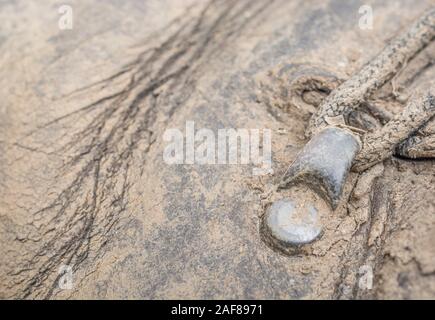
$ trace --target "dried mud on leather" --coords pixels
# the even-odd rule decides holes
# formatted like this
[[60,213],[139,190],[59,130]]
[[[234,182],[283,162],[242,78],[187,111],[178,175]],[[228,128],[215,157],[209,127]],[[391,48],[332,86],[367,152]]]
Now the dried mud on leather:
[[[148,20],[126,3],[123,11],[111,6],[107,16],[96,19],[101,10],[91,11],[84,3],[80,21],[94,21],[102,24],[89,31],[85,39],[60,36],[45,26],[46,12],[37,20],[27,19],[26,25],[7,47],[18,55],[4,55],[2,61],[0,94],[7,110],[0,120],[3,134],[0,173],[8,187],[1,185],[0,226],[0,298],[360,298],[435,298],[435,164],[431,161],[414,161],[392,158],[360,174],[350,173],[341,202],[332,216],[321,217],[325,223],[322,239],[305,251],[290,257],[272,250],[260,240],[259,223],[264,210],[276,195],[272,191],[305,141],[304,130],[317,105],[340,83],[361,67],[363,62],[382,48],[398,27],[405,27],[410,14],[416,18],[430,1],[417,5],[411,1],[402,11],[389,4],[381,5],[377,23],[389,30],[364,35],[367,53],[355,31],[344,31],[329,26],[335,1],[319,1],[315,10],[305,1],[278,1],[272,4],[250,1],[218,1],[190,7],[179,1],[160,17],[152,10]],[[233,169],[205,169],[177,167],[171,171],[161,164],[161,135],[167,127],[182,127],[186,118],[209,119],[211,112],[221,118],[208,120],[226,126],[261,126],[272,130],[274,175],[251,178]],[[394,115],[400,111],[409,92],[422,86],[435,76],[428,48],[419,54],[422,62],[404,69],[394,83],[386,85],[368,101]],[[60,291],[56,285],[59,265],[76,262],[74,291]],[[330,45],[310,29],[319,12],[329,17],[321,21],[336,38]],[[359,289],[360,266],[373,267],[375,286],[372,290]],[[42,13],[29,3],[22,8],[0,10],[0,17],[13,17],[15,9],[29,16]],[[367,114],[353,116],[353,122],[378,128],[380,124]],[[288,36],[292,31],[298,42],[293,46],[311,49],[310,53],[282,55],[294,45]],[[129,18],[122,33],[109,30],[110,14],[120,21]],[[102,65],[94,46],[111,53]],[[300,78],[293,86],[296,95],[288,100],[287,83]],[[281,68],[291,69],[295,77],[282,78]],[[0,33],[14,24],[21,26],[22,20],[1,27]],[[148,28],[158,24],[159,35]],[[389,21],[384,17],[398,17],[399,21]],[[112,130],[99,129],[105,123]],[[272,46],[268,37],[277,37]],[[144,41],[143,34],[154,34]],[[278,61],[278,69],[269,70]],[[350,16],[345,11],[340,20]]]

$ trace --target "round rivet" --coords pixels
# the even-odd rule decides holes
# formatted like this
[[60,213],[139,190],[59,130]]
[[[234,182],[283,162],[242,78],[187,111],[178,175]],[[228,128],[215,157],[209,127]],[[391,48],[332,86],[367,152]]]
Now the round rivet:
[[274,202],[267,210],[264,223],[265,223],[266,231],[269,235],[282,244],[290,246],[298,246],[310,243],[317,239],[322,234],[322,229],[318,210],[314,205],[309,203],[302,206],[293,200],[287,199],[283,199]]

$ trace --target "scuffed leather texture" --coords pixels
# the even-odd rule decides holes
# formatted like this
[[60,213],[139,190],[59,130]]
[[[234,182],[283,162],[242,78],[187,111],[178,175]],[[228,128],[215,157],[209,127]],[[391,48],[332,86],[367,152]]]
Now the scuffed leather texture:
[[[259,234],[259,224],[264,211],[262,194],[278,182],[305,142],[304,132],[313,109],[307,108],[279,108],[286,89],[270,97],[271,104],[262,100],[258,78],[268,79],[268,72],[278,65],[320,66],[339,79],[346,79],[383,48],[387,41],[429,7],[434,1],[372,1],[375,17],[373,30],[362,30],[358,28],[359,8],[365,1],[278,1],[247,0],[201,1],[187,0],[70,1],[74,16],[73,30],[59,30],[59,1],[0,1],[0,297],[36,299],[119,298],[167,299],[171,298],[284,299],[365,298],[435,298],[434,258],[435,224],[433,162],[415,162],[393,159],[359,176],[353,173],[349,176],[341,203],[331,216],[325,217],[325,233],[309,254],[288,256],[276,252],[263,243]],[[194,121],[196,129],[245,128],[272,129],[273,175],[254,177],[250,165],[168,165],[163,160],[163,133],[170,128],[184,129],[186,121]],[[71,266],[74,286],[70,289],[59,288],[62,266]],[[374,286],[370,290],[358,285],[364,265],[373,270]],[[416,78],[416,83],[434,75],[434,68]],[[308,78],[311,67],[303,67]]]

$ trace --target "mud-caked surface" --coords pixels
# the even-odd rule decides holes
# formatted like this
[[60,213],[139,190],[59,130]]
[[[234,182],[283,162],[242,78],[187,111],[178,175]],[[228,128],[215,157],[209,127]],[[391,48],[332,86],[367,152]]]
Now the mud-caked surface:
[[[359,174],[351,173],[345,186],[343,198],[335,212],[324,214],[322,238],[296,254],[286,255],[265,245],[259,232],[262,216],[272,200],[286,196],[286,190],[273,191],[305,142],[305,131],[310,117],[321,100],[380,51],[390,39],[432,5],[433,1],[371,1],[375,16],[373,30],[361,30],[358,25],[361,1],[194,1],[70,1],[74,16],[74,30],[59,30],[59,1],[32,2],[16,0],[0,2],[0,227],[0,298],[277,298],[281,299],[362,298],[435,298],[435,162],[392,159]],[[252,165],[231,165],[167,164],[163,159],[165,129],[177,128],[184,132],[186,121],[194,121],[195,129],[207,128],[216,133],[221,128],[271,129],[273,174],[253,177]],[[414,69],[413,76],[386,86],[371,102],[393,114],[399,112],[406,101],[407,91],[419,87],[435,75],[431,60]],[[65,271],[72,271],[72,286],[65,286]]]

